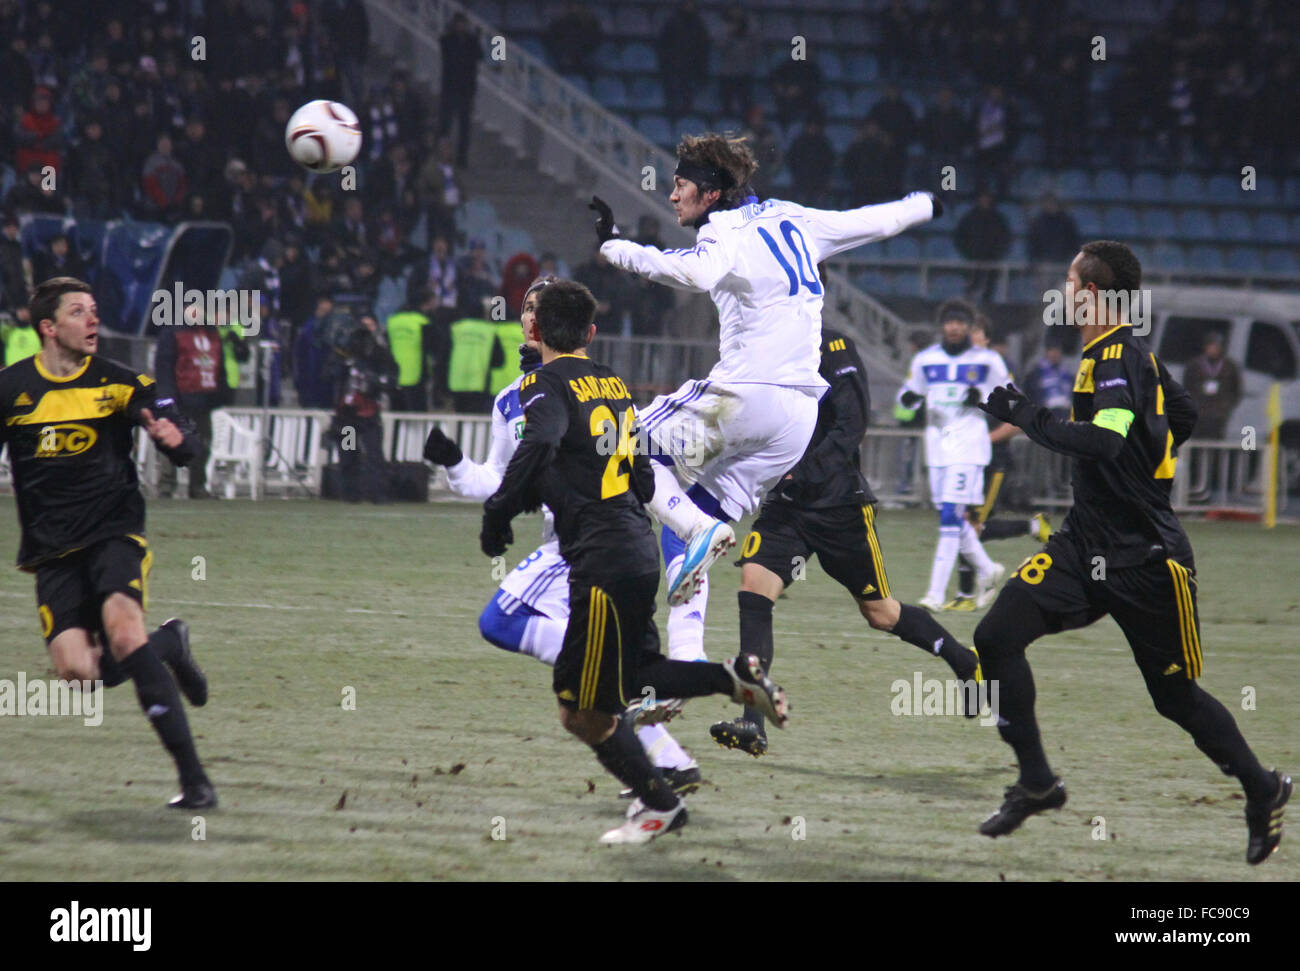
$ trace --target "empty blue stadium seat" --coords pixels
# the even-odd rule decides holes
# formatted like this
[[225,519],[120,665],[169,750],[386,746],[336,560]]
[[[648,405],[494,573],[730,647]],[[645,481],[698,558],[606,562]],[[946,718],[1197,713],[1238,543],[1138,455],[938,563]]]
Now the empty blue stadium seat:
[[1037,201],[1042,195],[1053,190],[1053,182],[1052,177],[1046,170],[1030,166],[1021,169],[1016,179],[1015,186],[1015,195]]
[[850,99],[850,111],[852,116],[859,119],[864,119],[881,96],[871,88],[863,86],[853,90]]
[[1241,192],[1244,201],[1258,205],[1272,205],[1281,202],[1281,192],[1277,180],[1271,177],[1258,177],[1255,190]]
[[1188,239],[1200,240],[1217,238],[1217,232],[1212,217],[1208,211],[1197,208],[1189,208],[1180,210],[1177,221],[1179,235]]
[[1096,237],[1100,231],[1101,225],[1100,215],[1097,207],[1090,205],[1078,205],[1070,208],[1069,212],[1073,217],[1081,235],[1085,237]]
[[953,260],[960,259],[950,235],[937,234],[926,238],[924,245],[924,254],[926,259],[933,260]]
[[1217,229],[1219,237],[1228,240],[1242,242],[1252,241],[1256,236],[1247,213],[1239,209],[1230,209],[1219,212],[1217,222]]
[[891,259],[898,259],[919,260],[921,256],[921,249],[918,240],[909,236],[896,236],[885,242],[886,256]]
[[523,36],[513,40],[519,46],[535,57],[549,64],[544,46],[539,38],[535,36]]
[[[854,83],[864,84],[874,81],[879,75],[879,67],[877,59],[874,55],[862,53],[849,54],[844,63],[844,70],[846,79]],[[842,39],[843,42],[853,43],[851,40]]]
[[1256,235],[1261,242],[1289,242],[1287,219],[1284,213],[1266,211],[1258,214],[1255,221]]
[[1006,219],[1014,235],[1020,235],[1026,231],[1027,220],[1025,208],[1016,203],[1003,203],[996,207]]
[[824,92],[822,103],[826,111],[827,117],[831,119],[842,119],[854,117],[851,108],[849,95],[846,89],[836,85],[828,87]]
[[830,49],[819,53],[817,63],[821,69],[825,81],[833,84],[843,80],[844,76],[843,64],[838,54]]
[[596,78],[592,93],[593,97],[603,105],[614,110],[621,110],[629,105],[623,81],[617,77],[608,75]]
[[1163,240],[1173,239],[1177,232],[1175,220],[1173,213],[1170,209],[1162,207],[1153,207],[1145,209],[1141,214],[1140,221],[1143,235]]
[[936,270],[929,273],[928,280],[928,297],[934,299],[944,299],[963,295],[969,283],[969,279],[966,273],[949,270]]
[[664,100],[661,83],[657,78],[645,77],[633,78],[628,87],[628,104],[635,107],[639,111],[661,111],[664,106]]
[[1244,201],[1244,197],[1240,180],[1221,174],[1212,176],[1208,180],[1206,186],[1206,196],[1209,201],[1224,203],[1236,203]]
[[1138,221],[1132,208],[1128,206],[1118,206],[1112,205],[1104,208],[1102,212],[1102,231],[1108,238],[1121,239],[1138,234],[1139,229]]
[[632,72],[657,72],[657,60],[653,48],[648,44],[639,42],[622,45],[620,57],[620,66],[623,71]]
[[1071,201],[1090,198],[1091,188],[1091,180],[1087,172],[1081,169],[1068,169],[1059,173],[1056,179],[1056,193],[1064,200]]
[[1205,191],[1202,178],[1198,174],[1187,172],[1179,172],[1171,180],[1169,186],[1169,193],[1172,200],[1183,202],[1201,202],[1205,196]]
[[898,269],[891,269],[888,273],[888,283],[886,292],[902,296],[919,296],[921,287],[921,274],[918,270]]
[[1226,267],[1230,270],[1247,273],[1258,271],[1261,267],[1260,253],[1253,246],[1232,246],[1227,248]]
[[1191,247],[1188,256],[1187,264],[1189,268],[1196,270],[1213,271],[1221,271],[1223,264],[1223,259],[1219,247],[1205,244],[1200,244]]
[[1141,203],[1161,202],[1168,198],[1168,187],[1164,176],[1157,171],[1144,170],[1136,173],[1133,177],[1131,188],[1131,194],[1134,201]]
[[1261,255],[1261,269],[1268,273],[1296,275],[1300,274],[1300,260],[1294,251],[1288,248],[1266,248]]
[[[1144,264],[1154,268],[1169,270],[1174,269],[1181,269],[1185,264],[1185,258],[1182,247],[1176,244],[1168,242],[1160,242],[1150,249],[1149,254],[1145,254]],[[1143,254],[1139,254],[1139,258],[1143,259]]]
[[667,119],[657,114],[648,114],[640,116],[637,120],[636,128],[649,140],[661,146],[669,146],[673,141],[673,134]]
[[1103,169],[1098,171],[1094,180],[1094,197],[1101,200],[1115,200],[1129,198],[1129,183],[1127,175],[1119,169]]

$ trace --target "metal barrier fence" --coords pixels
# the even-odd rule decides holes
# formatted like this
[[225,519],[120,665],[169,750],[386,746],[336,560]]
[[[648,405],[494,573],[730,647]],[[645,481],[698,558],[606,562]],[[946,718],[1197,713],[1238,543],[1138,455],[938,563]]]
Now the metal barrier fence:
[[[304,409],[228,408],[213,413],[213,443],[208,463],[208,488],[225,498],[303,498],[320,496],[324,467],[335,458],[336,448],[325,439],[333,417],[329,411]],[[1270,463],[1266,450],[1243,451],[1240,441],[1191,441],[1181,446],[1173,489],[1173,507],[1182,514],[1224,509],[1252,516],[1264,514]],[[878,499],[887,506],[929,506],[929,492],[924,458],[923,431],[872,427],[861,444],[862,469]],[[1070,460],[1019,437],[1011,441],[1011,463],[999,492],[998,507],[1025,510],[1062,509],[1071,505]],[[437,424],[459,444],[467,458],[481,462],[487,457],[491,434],[491,415],[389,412],[382,415],[384,457],[391,462],[420,462],[427,433]],[[137,428],[137,466],[147,493],[154,494],[161,457],[143,431]],[[443,469],[430,467],[431,498],[453,498]],[[11,490],[11,475],[6,453],[0,450],[0,489]],[[1278,492],[1278,513],[1287,511],[1289,498],[1281,483]],[[181,487],[189,473],[180,469]],[[1281,479],[1282,469],[1272,470]]]

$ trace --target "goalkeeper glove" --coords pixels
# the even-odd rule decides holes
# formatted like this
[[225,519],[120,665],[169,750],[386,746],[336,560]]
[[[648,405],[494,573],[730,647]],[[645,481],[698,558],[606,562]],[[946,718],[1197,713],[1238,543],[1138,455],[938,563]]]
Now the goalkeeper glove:
[[900,396],[899,402],[906,408],[915,409],[924,400],[924,396],[909,390],[905,390]]

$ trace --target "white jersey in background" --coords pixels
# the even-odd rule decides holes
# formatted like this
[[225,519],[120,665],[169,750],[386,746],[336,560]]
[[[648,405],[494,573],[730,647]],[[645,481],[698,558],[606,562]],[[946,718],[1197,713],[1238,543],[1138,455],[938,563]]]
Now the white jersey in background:
[[1008,371],[1000,355],[989,349],[972,346],[956,356],[949,355],[938,343],[919,352],[912,360],[908,376],[899,394],[910,391],[926,398],[926,465],[933,467],[960,465],[986,466],[992,457],[987,420],[984,412],[964,403],[970,387],[978,387],[982,401],[986,400],[993,389],[1008,382]]
[[707,377],[718,384],[758,383],[794,387],[818,398],[828,386],[819,375],[823,292],[818,272],[819,262],[844,251],[889,237],[933,217],[933,204],[928,194],[915,193],[899,201],[844,211],[818,210],[775,198],[713,213],[698,231],[696,247],[664,251],[617,238],[604,242],[600,251],[615,265],[662,284],[685,290],[707,291],[718,310],[720,330],[720,360]]

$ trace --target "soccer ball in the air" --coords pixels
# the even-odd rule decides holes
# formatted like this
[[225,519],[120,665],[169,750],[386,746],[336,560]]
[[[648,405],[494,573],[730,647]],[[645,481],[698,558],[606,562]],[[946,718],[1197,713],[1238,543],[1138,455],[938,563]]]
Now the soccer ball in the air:
[[286,126],[285,141],[289,153],[296,162],[314,172],[322,173],[333,172],[354,161],[360,151],[362,136],[357,117],[348,107],[338,102],[326,100],[314,100],[294,111]]

